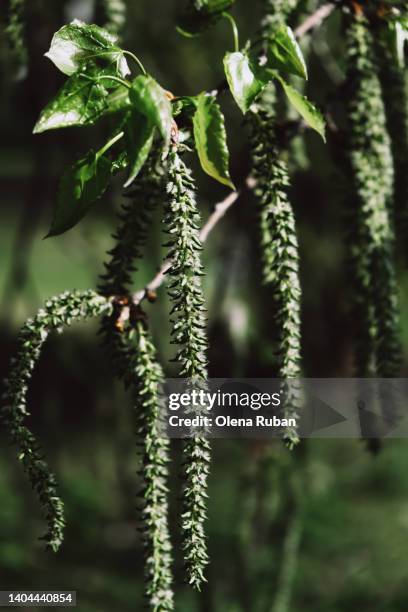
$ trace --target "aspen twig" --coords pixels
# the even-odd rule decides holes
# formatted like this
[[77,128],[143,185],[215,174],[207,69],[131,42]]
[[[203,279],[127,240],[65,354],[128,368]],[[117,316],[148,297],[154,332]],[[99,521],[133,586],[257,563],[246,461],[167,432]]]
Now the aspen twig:
[[[230,193],[225,199],[214,206],[214,210],[200,231],[200,239],[203,244],[215,226],[242,194],[242,190],[238,190]],[[313,29],[321,25],[324,20],[332,13],[335,8],[335,4],[331,2],[323,5],[311,15],[294,31],[297,38],[301,38]],[[154,292],[161,286],[164,281],[166,274],[172,266],[172,260],[165,260],[159,270],[152,280],[148,283],[144,289],[139,290],[133,294],[132,299],[133,304],[137,305],[143,301],[149,293]],[[248,177],[245,184],[247,188],[252,189],[255,185],[255,179]]]

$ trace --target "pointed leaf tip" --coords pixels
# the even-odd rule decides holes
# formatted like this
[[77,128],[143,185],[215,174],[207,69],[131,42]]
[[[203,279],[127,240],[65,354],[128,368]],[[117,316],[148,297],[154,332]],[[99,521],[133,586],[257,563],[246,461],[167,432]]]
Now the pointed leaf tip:
[[219,182],[235,190],[235,188],[229,173],[229,155],[224,117],[219,106],[214,97],[203,93],[196,97],[197,104],[193,119],[193,128],[196,147],[201,165],[205,172]]
[[133,110],[129,115],[125,125],[125,137],[130,169],[128,178],[124,184],[125,188],[129,187],[136,178],[144,164],[149,154],[152,147],[155,128],[154,124],[145,116]]
[[102,61],[110,65],[114,65],[116,74],[123,78],[131,74],[122,50],[117,45],[117,38],[105,29],[93,24],[86,24],[76,19],[69,24],[62,27],[55,33],[52,39],[50,49],[45,53],[45,57],[49,58],[61,72],[69,76],[79,71],[88,63],[95,65],[97,60]]
[[307,80],[308,76],[307,69],[303,54],[292,30],[289,26],[282,24],[275,31],[268,41],[268,50],[267,55],[268,67],[283,70]]
[[76,162],[67,171],[62,178],[58,195],[57,203],[50,229],[46,238],[62,234],[76,225],[87,213],[96,200],[102,196],[108,185],[111,173],[112,162],[106,157],[90,151],[87,155]]
[[224,68],[227,80],[232,94],[241,111],[245,114],[255,100],[266,84],[265,80],[260,78],[257,74],[257,68],[256,64],[246,53],[240,52],[227,53],[224,58]]
[[285,93],[289,101],[310,127],[319,133],[325,143],[326,141],[326,122],[321,112],[304,96],[282,78],[278,76],[276,77],[282,86]]
[[145,75],[140,75],[134,79],[129,94],[129,98],[135,110],[144,115],[152,124],[157,126],[165,142],[166,148],[170,142],[173,117],[172,116],[172,108],[170,100],[165,91],[151,76]]

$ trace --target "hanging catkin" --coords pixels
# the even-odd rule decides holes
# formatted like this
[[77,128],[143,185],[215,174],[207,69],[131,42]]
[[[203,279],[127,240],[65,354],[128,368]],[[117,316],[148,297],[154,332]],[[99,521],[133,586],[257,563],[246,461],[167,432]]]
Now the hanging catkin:
[[377,50],[378,63],[380,67],[380,78],[386,113],[387,125],[391,140],[394,168],[394,194],[392,215],[395,221],[396,234],[398,251],[407,258],[408,226],[408,84],[406,67],[400,65],[393,50],[389,32],[389,24],[379,24],[375,38]]
[[161,428],[164,408],[160,394],[160,388],[164,377],[162,369],[157,361],[155,348],[143,321],[139,320],[135,325],[135,339],[132,363],[134,370],[134,379],[135,416],[137,423],[137,433],[141,448],[142,458],[141,474],[143,479],[143,507],[142,511],[143,523],[142,531],[145,550],[145,572],[147,585],[146,592],[151,609],[156,612],[173,610],[172,574],[171,570],[172,552],[168,524],[168,506],[167,495],[169,440],[164,436]]
[[374,54],[373,40],[368,21],[359,8],[356,13],[347,17],[346,32],[348,71],[348,91],[347,112],[349,128],[349,156],[354,185],[350,215],[351,234],[349,239],[350,259],[353,284],[354,316],[356,327],[356,376],[363,377],[374,375],[381,377],[397,376],[400,359],[400,349],[398,337],[397,295],[393,257],[394,237],[390,214],[393,191],[393,168],[390,142],[387,130],[383,100]]
[[[271,287],[271,306],[273,310],[276,329],[276,360],[274,376],[283,379],[283,392],[285,397],[282,407],[283,418],[297,418],[300,405],[300,397],[298,385],[295,381],[284,382],[290,379],[299,378],[301,374],[300,335],[300,306],[301,292],[299,279],[298,246],[294,214],[288,197],[289,177],[286,164],[276,138],[275,125],[276,90],[272,87],[267,87],[250,113],[253,173],[256,180],[255,192],[259,206],[260,231],[263,267],[263,283]],[[262,32],[265,40],[274,33],[275,29],[284,22],[297,3],[291,0],[280,0],[276,2],[264,0],[264,17],[261,24]],[[284,439],[290,448],[297,443],[298,439],[296,428],[288,427],[283,433]]]
[[8,24],[5,32],[7,36],[11,50],[18,66],[23,69],[27,64],[27,51],[25,37],[25,20],[24,16],[26,3],[26,0],[10,0]]
[[[168,513],[167,490],[169,442],[163,435],[160,427],[163,407],[160,395],[160,386],[163,380],[163,372],[157,361],[155,350],[142,311],[131,305],[129,294],[132,273],[135,269],[135,260],[141,257],[153,209],[163,195],[163,174],[155,162],[157,155],[152,155],[128,195],[130,200],[122,208],[118,230],[115,235],[116,244],[110,252],[110,260],[105,264],[106,271],[102,278],[100,290],[105,294],[118,296],[113,314],[104,318],[101,328],[105,344],[117,374],[132,391],[134,402],[134,411],[137,424],[137,437],[141,458],[142,491],[140,495],[142,504],[141,519],[145,560],[146,594],[151,609],[156,612],[173,610],[173,601],[171,565],[171,545],[168,526]],[[128,315],[122,319],[124,311]]]
[[[286,165],[281,156],[276,140],[272,116],[261,109],[252,113],[253,170],[256,181],[256,194],[260,209],[260,224],[263,265],[263,282],[271,288],[271,298],[278,339],[276,376],[284,380],[299,378],[301,374],[300,331],[300,304],[301,292],[299,278],[298,246],[294,214],[287,193],[289,179]],[[283,415],[286,419],[298,417],[299,399],[296,381],[289,382],[283,408]],[[298,440],[296,428],[287,428],[283,435],[289,446],[293,446]]]
[[[201,284],[203,270],[200,257],[202,248],[199,236],[200,217],[197,208],[194,183],[191,173],[182,160],[177,150],[173,149],[169,154],[168,205],[165,218],[166,230],[169,236],[169,257],[172,261],[168,290],[172,305],[172,338],[174,343],[180,346],[175,359],[180,365],[179,375],[190,380],[192,385],[203,384],[207,377],[207,362],[206,355],[207,345],[204,300]],[[210,454],[210,446],[206,437],[194,436],[185,440],[183,449],[184,459],[185,481],[183,495],[183,546],[189,582],[199,590],[204,577],[204,569],[208,562],[204,525],[206,518],[207,481],[209,472]]]
[[129,292],[132,282],[132,275],[135,271],[135,261],[141,258],[148,228],[150,224],[153,210],[163,196],[163,172],[157,161],[157,156],[154,152],[149,158],[133,186],[126,193],[127,202],[123,204],[119,217],[119,225],[114,235],[115,245],[109,253],[109,261],[105,263],[105,271],[101,278],[99,290],[104,296],[118,296],[117,304],[111,316],[103,319],[101,327],[101,331],[106,351],[110,356],[112,365],[118,377],[123,378],[127,369],[127,355],[121,351],[121,346],[125,340],[125,336],[121,332],[122,325],[119,318],[123,306],[129,306]]
[[66,292],[50,299],[34,318],[28,320],[22,329],[19,336],[17,356],[12,359],[9,378],[5,380],[0,421],[19,450],[19,458],[43,509],[48,528],[43,539],[52,550],[57,551],[62,543],[65,523],[63,503],[57,493],[55,476],[50,472],[38,443],[29,429],[25,426],[25,421],[29,414],[27,407],[27,399],[28,385],[41,354],[42,347],[51,331],[58,331],[76,321],[80,321],[109,312],[112,307],[109,301],[92,291],[83,292]]

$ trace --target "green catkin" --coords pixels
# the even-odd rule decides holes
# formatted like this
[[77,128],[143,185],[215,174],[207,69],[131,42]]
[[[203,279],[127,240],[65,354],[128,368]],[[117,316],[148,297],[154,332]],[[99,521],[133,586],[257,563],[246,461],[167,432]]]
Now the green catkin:
[[[263,264],[263,282],[271,288],[278,340],[276,376],[284,380],[300,378],[301,373],[301,356],[300,307],[301,291],[299,277],[298,247],[294,214],[287,193],[289,179],[286,165],[282,158],[276,140],[272,116],[261,109],[251,115],[253,151],[253,169],[256,186],[255,192],[260,208],[260,223]],[[288,382],[287,395],[284,404],[283,415],[286,419],[297,418],[300,402],[296,382]],[[289,446],[296,444],[298,440],[296,429],[291,427],[285,430],[284,437]]]
[[[143,484],[140,496],[142,502],[141,519],[145,560],[146,595],[151,609],[156,612],[173,610],[173,601],[171,564],[172,560],[168,521],[167,489],[169,442],[161,433],[160,424],[163,410],[159,390],[163,377],[163,372],[157,361],[154,347],[140,310],[130,314],[130,318],[121,326],[116,325],[121,308],[130,308],[126,303],[115,307],[112,315],[103,319],[101,330],[106,348],[109,354],[117,376],[123,380],[126,386],[131,388],[134,399],[134,410],[137,423],[137,438],[142,461],[141,474]],[[106,271],[102,278],[100,290],[106,295],[122,296],[125,302],[129,292],[136,259],[141,257],[153,209],[163,194],[163,174],[154,163],[156,156],[151,156],[132,189],[127,194],[131,200],[122,207],[118,229],[115,235],[116,244],[110,252],[110,259],[105,265]]]
[[131,361],[134,371],[134,387],[135,411],[142,454],[143,502],[143,539],[145,550],[145,571],[147,587],[146,592],[152,610],[156,612],[173,610],[172,574],[171,570],[172,552],[168,524],[168,507],[167,494],[169,440],[162,431],[163,424],[162,420],[165,409],[160,393],[160,387],[164,377],[162,369],[157,361],[155,348],[143,321],[139,320],[135,326],[135,348]]
[[378,63],[380,67],[380,78],[386,113],[387,125],[391,140],[394,168],[394,204],[392,212],[395,222],[398,251],[405,255],[407,261],[408,223],[408,91],[406,75],[407,71],[405,66],[400,66],[397,60],[395,52],[392,48],[394,41],[390,39],[389,25],[386,23],[378,27],[378,34],[376,38]]
[[[168,205],[165,217],[166,231],[170,237],[168,245],[172,266],[169,272],[168,294],[172,302],[172,341],[180,346],[175,359],[180,365],[179,375],[190,380],[193,385],[205,384],[207,376],[207,351],[206,320],[201,280],[203,269],[200,256],[202,247],[199,237],[200,217],[197,208],[194,182],[190,172],[174,147],[169,154]],[[185,481],[183,493],[183,547],[189,583],[199,590],[204,579],[204,570],[208,560],[205,531],[207,488],[210,459],[210,445],[205,436],[195,436],[184,440],[183,452],[185,459]]]
[[24,68],[27,64],[28,57],[25,38],[25,28],[24,17],[26,2],[26,0],[10,0],[9,11],[9,18],[5,33],[8,39],[10,47],[19,67]]
[[29,414],[27,407],[28,385],[41,354],[41,349],[51,331],[58,331],[74,322],[101,315],[110,311],[112,307],[110,301],[91,290],[83,292],[66,292],[50,299],[34,318],[28,320],[19,335],[17,356],[12,359],[9,378],[5,380],[0,417],[0,422],[8,433],[13,443],[19,450],[19,458],[43,509],[48,528],[44,538],[50,548],[56,552],[62,544],[65,523],[63,503],[57,493],[55,475],[49,471],[42,452],[34,436],[24,423]]
[[356,376],[362,378],[374,375],[381,378],[397,376],[400,359],[400,344],[398,338],[397,292],[393,258],[394,236],[390,210],[393,192],[393,168],[390,142],[387,130],[384,106],[374,53],[374,44],[368,21],[363,14],[356,14],[348,17],[346,31],[349,98],[347,102],[347,115],[349,127],[349,155],[354,185],[353,206],[351,212],[350,225],[352,229],[349,241],[354,303],[354,318],[356,326]]
[[[105,265],[105,271],[101,278],[99,290],[103,295],[127,298],[132,282],[132,275],[136,270],[134,262],[142,257],[142,249],[146,241],[146,235],[151,219],[153,209],[163,196],[163,172],[158,165],[156,155],[150,156],[132,188],[126,192],[127,202],[123,204],[119,217],[119,226],[113,237],[115,241],[115,245],[109,253],[109,260]],[[100,331],[102,335],[104,345],[116,374],[119,378],[123,378],[128,366],[126,351],[122,353],[121,346],[125,338],[116,325],[118,315],[121,309],[119,304],[110,317],[103,318]]]
[[[301,374],[300,333],[300,305],[301,293],[299,277],[298,246],[294,214],[288,197],[289,177],[286,163],[283,158],[275,132],[275,109],[277,101],[275,88],[266,87],[258,103],[253,107],[249,120],[251,128],[253,174],[256,181],[255,194],[259,203],[261,244],[263,264],[263,282],[272,288],[272,304],[277,332],[276,377],[283,379],[282,391],[285,395],[282,412],[284,418],[297,418],[301,402],[297,381],[285,382],[289,379],[299,378]],[[264,17],[261,24],[262,33],[265,39],[272,34],[276,28],[285,21],[297,4],[296,0],[264,0]],[[291,449],[298,441],[297,428],[287,427],[283,433],[284,440]]]

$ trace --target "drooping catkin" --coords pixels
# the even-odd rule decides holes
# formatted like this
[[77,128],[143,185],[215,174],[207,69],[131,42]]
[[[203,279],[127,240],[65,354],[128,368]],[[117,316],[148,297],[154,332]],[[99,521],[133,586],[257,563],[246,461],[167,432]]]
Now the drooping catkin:
[[367,18],[359,11],[347,17],[346,32],[348,70],[348,89],[347,112],[349,136],[349,157],[353,180],[352,206],[350,212],[350,222],[351,234],[349,238],[350,264],[353,284],[354,316],[356,327],[355,349],[356,361],[356,375],[361,378],[373,375],[380,377],[393,377],[397,375],[400,359],[400,348],[398,328],[397,295],[393,253],[394,245],[394,231],[390,212],[393,193],[393,167],[390,141],[387,130],[384,106],[374,53],[374,41]]
[[27,64],[27,50],[25,36],[25,14],[26,0],[10,0],[8,22],[5,32],[13,55],[19,68],[24,68]]
[[[166,231],[169,236],[169,257],[172,261],[168,291],[172,304],[172,339],[179,347],[175,360],[180,366],[179,376],[190,380],[192,385],[204,384],[207,377],[207,351],[206,320],[201,280],[203,269],[200,256],[202,248],[199,236],[200,217],[197,208],[194,183],[191,173],[181,158],[177,150],[173,149],[169,155],[168,196],[168,205],[165,217]],[[183,448],[184,460],[184,477],[182,529],[183,529],[183,547],[189,583],[199,590],[204,579],[204,570],[208,560],[205,531],[207,488],[210,459],[210,446],[206,437],[197,435],[185,440]]]
[[[129,293],[136,260],[141,257],[153,210],[164,194],[163,168],[156,164],[157,157],[154,153],[149,159],[133,187],[127,194],[129,201],[122,208],[119,218],[119,226],[115,235],[115,247],[109,252],[110,258],[105,265],[106,270],[103,276],[100,289],[104,294],[118,296],[112,315],[103,319],[101,330],[105,345],[117,374],[131,390],[134,400],[134,412],[137,424],[136,434],[141,457],[142,490],[140,496],[142,505],[140,522],[145,555],[146,596],[151,610],[156,612],[173,610],[173,601],[171,565],[172,558],[168,524],[167,489],[169,442],[163,435],[160,427],[163,409],[160,388],[163,378],[163,372],[157,360],[155,349],[141,311],[131,304]],[[124,311],[128,316],[122,318]]]
[[113,249],[108,252],[109,259],[105,264],[105,271],[101,276],[99,287],[100,293],[107,296],[117,296],[118,300],[111,316],[102,318],[101,331],[104,345],[118,378],[123,378],[127,368],[127,355],[121,351],[121,345],[125,338],[121,331],[120,315],[123,310],[123,306],[128,306],[130,289],[132,282],[132,274],[136,271],[135,262],[142,257],[144,244],[154,208],[163,196],[165,188],[163,181],[163,170],[158,161],[157,156],[154,152],[149,158],[133,186],[126,193],[126,200],[119,214],[119,222],[117,230],[113,236],[115,243]]
[[[297,418],[301,402],[298,383],[294,379],[299,378],[301,374],[300,333],[300,305],[301,293],[299,277],[298,246],[294,214],[288,197],[289,175],[278,141],[275,128],[277,97],[275,88],[270,86],[265,88],[249,116],[251,132],[253,174],[256,181],[255,193],[259,206],[260,235],[263,265],[263,283],[271,287],[271,308],[273,309],[276,328],[276,363],[273,375],[282,379],[282,411],[284,419]],[[297,5],[297,0],[264,0],[261,26],[262,36],[266,41],[287,18]],[[291,449],[298,441],[298,435],[295,427],[286,427],[283,433],[284,440]]]
[[[287,394],[283,408],[284,418],[297,418],[300,401],[296,383],[287,380],[299,378],[301,374],[301,354],[300,307],[301,291],[299,277],[299,265],[298,246],[294,213],[287,194],[289,183],[288,172],[277,143],[272,115],[258,106],[258,112],[253,111],[251,116],[253,152],[253,169],[256,186],[255,193],[260,207],[260,227],[263,264],[263,282],[271,288],[271,305],[273,309],[277,333],[276,376],[288,381]],[[298,441],[296,429],[291,427],[285,429],[284,437],[290,447]]]
[[138,320],[130,337],[131,341],[134,332],[134,349],[130,357],[130,362],[134,372],[134,384],[133,388],[135,416],[137,424],[137,434],[141,448],[142,462],[141,473],[143,484],[141,495],[143,500],[142,517],[142,528],[145,558],[146,593],[151,609],[156,612],[173,610],[172,574],[171,570],[172,558],[172,548],[170,540],[168,524],[168,493],[167,482],[168,478],[169,442],[162,429],[163,425],[164,407],[161,395],[161,386],[164,376],[156,357],[156,351],[144,321]]
[[47,531],[43,539],[53,551],[57,551],[62,543],[65,523],[63,502],[59,498],[54,474],[50,471],[35,437],[24,423],[29,414],[27,404],[28,385],[41,354],[41,349],[51,331],[58,331],[76,321],[80,321],[105,314],[112,309],[110,301],[91,290],[83,292],[66,292],[50,299],[34,318],[28,320],[19,335],[17,356],[12,359],[9,377],[5,380],[0,415],[0,421],[13,443],[19,450],[19,458],[43,509],[44,516],[47,522]]
[[397,248],[407,262],[408,222],[408,83],[406,67],[399,64],[392,46],[394,41],[390,40],[389,25],[385,23],[379,25],[375,38],[378,64],[380,68],[380,79],[385,107],[388,130],[391,138],[391,142],[394,166],[394,192],[392,214],[395,224]]

